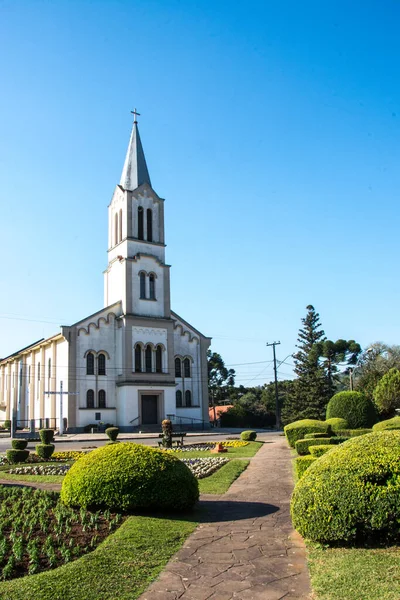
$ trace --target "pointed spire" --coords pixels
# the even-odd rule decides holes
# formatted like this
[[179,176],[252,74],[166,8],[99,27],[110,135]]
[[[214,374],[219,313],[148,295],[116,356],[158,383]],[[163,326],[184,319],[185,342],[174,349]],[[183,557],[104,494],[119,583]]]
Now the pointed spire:
[[151,186],[150,178],[138,129],[136,117],[139,113],[135,110],[133,112],[135,118],[132,129],[130,140],[120,181],[120,185],[126,190],[132,191],[144,183],[147,183]]

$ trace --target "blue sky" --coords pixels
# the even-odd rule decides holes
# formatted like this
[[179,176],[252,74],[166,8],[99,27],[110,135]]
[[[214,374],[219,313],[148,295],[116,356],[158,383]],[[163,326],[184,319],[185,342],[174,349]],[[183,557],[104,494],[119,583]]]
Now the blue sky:
[[[315,305],[328,338],[356,339],[365,348],[373,341],[400,342],[399,214],[400,160],[400,48],[398,41],[400,6],[397,2],[256,2],[100,1],[15,2],[6,0],[0,4],[0,116],[0,169],[1,195],[0,248],[3,259],[0,274],[0,356],[4,356],[41,337],[56,333],[60,323],[72,323],[103,307],[103,272],[107,261],[107,206],[120,176],[131,127],[130,111],[136,106],[142,114],[139,127],[154,189],[166,200],[167,263],[171,264],[172,309],[213,339],[212,349],[221,353],[227,364],[237,365],[238,383],[256,386],[272,379],[271,353],[265,342],[279,339],[278,357],[282,359],[294,352],[297,334],[307,304]],[[290,358],[278,373],[281,379],[291,375]]]

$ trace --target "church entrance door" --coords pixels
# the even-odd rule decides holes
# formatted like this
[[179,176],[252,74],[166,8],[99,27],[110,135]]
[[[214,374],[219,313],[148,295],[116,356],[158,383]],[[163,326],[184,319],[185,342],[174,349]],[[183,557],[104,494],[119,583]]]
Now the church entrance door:
[[158,395],[143,395],[141,399],[142,403],[142,424],[147,425],[152,425],[157,424],[158,420]]

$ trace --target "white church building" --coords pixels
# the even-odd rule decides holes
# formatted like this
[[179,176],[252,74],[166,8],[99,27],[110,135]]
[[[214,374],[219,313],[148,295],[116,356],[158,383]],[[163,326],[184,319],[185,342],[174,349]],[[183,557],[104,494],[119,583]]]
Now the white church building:
[[[166,417],[183,427],[208,427],[207,350],[211,341],[170,309],[170,267],[165,261],[164,200],[153,190],[139,134],[135,111],[135,118],[120,182],[116,187],[108,211],[108,264],[104,274],[104,308],[70,326],[62,326],[59,333],[47,339],[42,339],[0,360],[0,421],[16,418],[19,425],[28,427],[34,419],[37,426],[59,427],[60,419],[69,432],[80,432],[85,426],[106,423],[117,425],[124,432],[159,426]],[[67,394],[59,395],[60,385]]]

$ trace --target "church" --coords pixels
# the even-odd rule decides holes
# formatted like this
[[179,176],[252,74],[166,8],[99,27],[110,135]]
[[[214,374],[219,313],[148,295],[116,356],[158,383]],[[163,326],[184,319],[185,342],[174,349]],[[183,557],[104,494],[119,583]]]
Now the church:
[[70,326],[61,326],[60,332],[49,338],[39,340],[0,361],[0,422],[14,418],[20,427],[31,427],[34,419],[36,427],[47,426],[70,432],[81,432],[90,425],[111,424],[118,426],[122,432],[159,427],[163,419],[170,417],[173,423],[192,428],[209,426],[208,408],[207,353],[211,340],[170,309],[170,267],[165,260],[164,200],[153,190],[139,133],[136,109],[132,131],[120,181],[116,187],[108,211],[108,264],[104,274],[104,308]]

